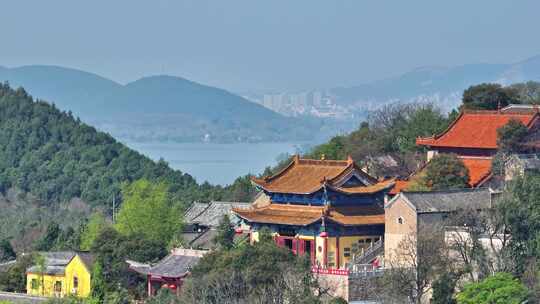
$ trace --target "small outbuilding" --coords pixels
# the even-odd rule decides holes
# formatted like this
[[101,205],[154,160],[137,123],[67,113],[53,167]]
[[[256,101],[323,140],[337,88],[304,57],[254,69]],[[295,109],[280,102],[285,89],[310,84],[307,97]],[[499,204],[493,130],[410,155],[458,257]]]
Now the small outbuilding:
[[129,269],[147,277],[147,292],[149,297],[156,295],[157,291],[163,288],[168,289],[174,293],[178,294],[185,278],[190,274],[191,268],[197,264],[198,262],[208,251],[187,249],[177,248],[179,249],[173,249],[170,254],[155,264],[140,263],[135,261],[125,261],[129,264]]

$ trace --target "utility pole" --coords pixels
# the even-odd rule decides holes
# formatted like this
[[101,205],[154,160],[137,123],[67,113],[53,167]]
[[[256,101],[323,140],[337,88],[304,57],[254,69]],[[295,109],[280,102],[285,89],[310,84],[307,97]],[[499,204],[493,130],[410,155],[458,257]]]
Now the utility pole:
[[115,193],[113,193],[112,202],[112,221],[114,225],[116,222],[116,214],[115,216],[116,210]]

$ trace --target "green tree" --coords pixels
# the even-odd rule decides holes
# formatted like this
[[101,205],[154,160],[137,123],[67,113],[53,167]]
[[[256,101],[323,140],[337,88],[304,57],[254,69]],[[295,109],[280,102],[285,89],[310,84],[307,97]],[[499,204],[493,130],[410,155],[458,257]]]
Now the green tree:
[[0,241],[0,262],[13,260],[16,258],[16,254],[9,240],[5,239]]
[[165,182],[153,183],[145,179],[141,179],[130,184],[125,184],[122,188],[123,203],[119,212],[117,222],[115,226],[119,232],[127,236],[138,235],[167,244],[181,230],[182,224],[182,215],[177,203],[173,201],[169,191],[169,187]]
[[320,303],[319,298],[314,293],[318,286],[310,271],[310,263],[306,258],[294,256],[289,250],[278,247],[272,242],[264,241],[251,245],[247,244],[230,250],[220,250],[211,252],[204,256],[192,270],[191,275],[183,286],[181,303],[268,303],[271,298],[271,303],[284,303],[313,304]]
[[251,182],[251,178],[250,174],[245,176],[239,177],[234,181],[232,185],[228,186],[226,189],[228,194],[226,199],[230,201],[241,202],[247,202],[252,200],[258,192]]
[[99,261],[94,264],[94,266],[92,271],[91,282],[91,297],[96,300],[100,303],[102,303],[105,297],[106,285],[103,276],[103,271],[102,266],[100,261]]
[[348,302],[344,299],[340,297],[336,298],[334,298],[328,303],[331,304],[347,304]]
[[465,285],[463,289],[457,296],[457,304],[491,304],[495,303],[516,304],[521,304],[526,302],[528,295],[528,291],[525,286],[511,275],[507,273],[499,273],[487,278],[480,282],[476,283],[472,283]]
[[336,136],[331,138],[329,142],[316,147],[309,153],[312,158],[319,159],[323,158],[332,160],[345,159],[347,156],[346,144],[345,140],[346,140],[344,136]]
[[34,255],[30,254],[26,254],[24,255],[20,255],[14,265],[10,267],[4,272],[0,272],[0,290],[10,292],[24,293],[26,290],[26,272],[28,268],[34,265]]
[[59,225],[55,222],[51,222],[47,227],[45,233],[41,238],[36,241],[35,246],[35,250],[42,251],[48,251],[52,249],[55,245],[61,233],[61,230]]
[[442,132],[448,124],[447,118],[442,114],[438,108],[431,104],[417,105],[414,110],[409,113],[404,124],[396,130],[398,135],[397,141],[399,152],[409,152],[416,151],[420,149],[416,144],[416,139],[419,137],[431,136]]
[[94,241],[102,230],[107,227],[108,223],[106,221],[104,217],[101,213],[93,213],[90,217],[82,232],[81,236],[81,240],[80,249],[84,251],[90,250]]
[[46,265],[46,257],[42,254],[36,254],[34,262],[37,267],[39,279],[39,287],[41,291],[40,295],[45,295],[44,291],[45,285],[45,281],[44,279],[47,266]]
[[153,297],[146,302],[148,304],[172,304],[177,303],[177,296],[174,294],[168,289],[160,289],[155,297]]
[[[108,227],[103,229],[95,240],[91,249],[96,257],[96,263],[100,263],[105,290],[104,294],[108,295],[114,292],[118,292],[123,293],[125,289],[130,292],[133,296],[142,296],[138,287],[144,285],[145,280],[133,272],[129,270],[126,261],[127,259],[142,262],[153,263],[164,257],[167,253],[165,245],[162,241],[148,239],[141,235],[130,235],[128,236],[121,234],[112,227]],[[144,291],[144,286],[141,290]]]
[[456,286],[456,278],[452,275],[446,272],[444,272],[433,284],[433,291],[432,298],[430,304],[454,304],[457,302],[454,298],[454,294]]
[[518,97],[518,95],[515,89],[504,87],[498,84],[484,83],[483,84],[472,86],[464,91],[462,99],[463,104],[462,105],[465,109],[484,110],[496,110],[511,104],[521,103]]
[[514,89],[517,93],[519,99],[525,104],[531,104],[540,105],[540,82],[529,81],[525,83],[519,83],[511,85],[510,88]]
[[233,226],[228,215],[224,215],[220,221],[219,225],[217,229],[217,234],[214,241],[219,247],[227,250],[233,248],[234,244],[235,231]]
[[434,157],[431,160],[426,166],[425,171],[425,175],[422,179],[424,185],[434,190],[455,189],[468,187],[469,173],[462,160],[460,160],[455,154],[439,154]]
[[523,142],[523,139],[527,136],[528,132],[528,128],[520,121],[515,119],[511,119],[507,124],[501,127],[497,131],[498,141],[498,145],[501,150],[506,153],[512,153],[519,152],[523,148],[519,145]]
[[[522,277],[530,264],[538,266],[536,261],[540,256],[540,175],[532,173],[518,178],[508,183],[498,207],[502,213],[506,229],[511,234],[510,243],[514,269],[513,274]],[[529,288],[534,288],[535,282],[529,286]]]

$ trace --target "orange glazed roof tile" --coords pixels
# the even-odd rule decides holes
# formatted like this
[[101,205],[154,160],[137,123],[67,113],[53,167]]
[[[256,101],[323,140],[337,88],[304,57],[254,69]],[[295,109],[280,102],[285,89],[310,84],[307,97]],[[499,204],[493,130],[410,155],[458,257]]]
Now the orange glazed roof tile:
[[[492,162],[492,158],[488,157],[460,157],[469,172],[469,179],[468,183],[470,187],[475,188],[480,186],[491,177]],[[395,195],[401,192],[405,192],[411,181],[409,180],[396,180],[394,187],[390,190],[388,194]],[[421,173],[424,168],[416,172],[415,175],[416,176]]]
[[[278,173],[272,176],[263,178],[252,178],[253,182],[266,191],[272,192],[302,194],[307,194],[315,192],[321,189],[325,184],[342,189],[339,185],[346,177],[353,173],[362,178],[368,185],[367,187],[375,185],[378,181],[361,170],[356,166],[351,158],[345,161],[333,160],[323,160],[301,159],[296,155],[294,159],[288,166]],[[367,188],[365,193],[369,193],[376,188]],[[357,192],[350,193],[360,193],[359,187],[355,187]]]
[[525,125],[530,128],[538,117],[538,113],[503,113],[495,111],[466,111],[461,113],[457,119],[441,134],[432,137],[422,138],[417,138],[416,143],[419,145],[441,147],[476,148],[491,149],[497,149],[497,129],[508,123],[512,118],[520,121]]
[[270,224],[294,225],[305,226],[321,220],[324,214],[326,220],[330,220],[343,225],[363,225],[384,224],[384,210],[379,207],[356,206],[348,207],[331,207],[327,210],[325,216],[325,207],[321,206],[289,205],[291,204],[271,204],[261,208],[249,208],[245,209],[235,208],[232,210],[241,217],[251,222]]
[[233,211],[241,217],[251,222],[264,223],[299,225],[303,226],[308,225],[320,219],[322,216],[324,208],[320,207],[300,205],[271,204],[261,208],[247,208],[243,209],[239,208],[234,208]]
[[392,188],[388,194],[393,195],[395,195],[401,192],[406,189],[409,185],[410,181],[406,180],[396,180],[394,187]]
[[359,194],[363,193],[367,194],[376,193],[391,187],[394,185],[395,181],[394,179],[388,179],[369,186],[364,186],[342,187],[330,187],[333,189],[339,192],[345,193],[348,194]]
[[475,187],[479,186],[486,180],[491,176],[492,163],[492,159],[490,158],[471,157],[469,158],[465,157],[461,157],[461,159],[467,168],[469,172],[469,182],[468,182],[471,187]]

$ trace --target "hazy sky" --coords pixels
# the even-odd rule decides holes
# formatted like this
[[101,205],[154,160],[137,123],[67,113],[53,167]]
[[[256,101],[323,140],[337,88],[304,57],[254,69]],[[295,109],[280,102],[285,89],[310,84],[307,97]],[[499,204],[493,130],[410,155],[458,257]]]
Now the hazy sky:
[[144,75],[169,74],[237,91],[252,89],[296,89],[358,84],[399,74],[420,66],[437,65],[458,65],[466,63],[510,63],[540,54],[540,0],[446,0],[405,1],[363,0],[244,0],[185,1],[179,0],[97,0],[85,1],[63,0],[3,0],[0,4],[0,65],[9,66],[48,64],[72,67],[94,72],[123,83],[134,80]]

